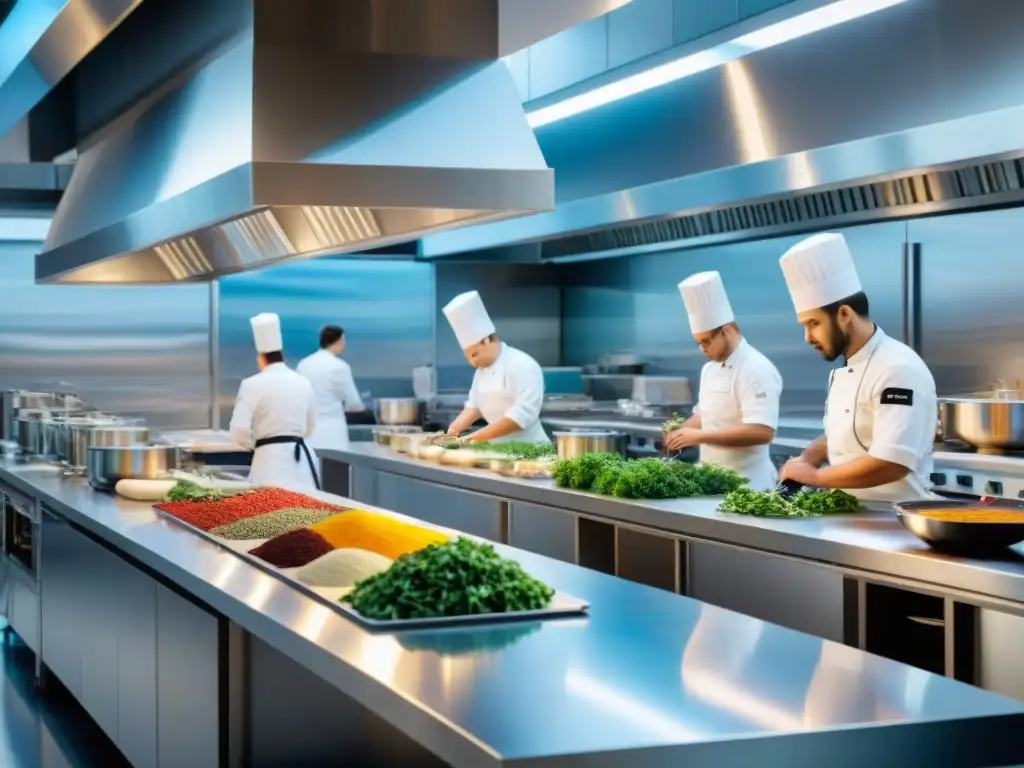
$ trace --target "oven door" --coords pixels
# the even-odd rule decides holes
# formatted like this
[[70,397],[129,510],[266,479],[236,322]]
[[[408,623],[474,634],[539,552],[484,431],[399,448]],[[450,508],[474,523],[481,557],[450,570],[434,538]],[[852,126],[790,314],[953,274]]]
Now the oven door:
[[37,580],[39,523],[37,511],[33,502],[4,491],[3,496],[3,544],[5,557],[8,567],[19,570],[33,582]]

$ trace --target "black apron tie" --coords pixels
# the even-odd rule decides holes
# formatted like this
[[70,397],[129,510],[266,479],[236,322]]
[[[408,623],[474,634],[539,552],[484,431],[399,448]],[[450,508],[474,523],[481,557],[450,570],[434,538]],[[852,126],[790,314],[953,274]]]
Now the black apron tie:
[[297,463],[300,459],[301,453],[304,453],[309,467],[313,477],[315,486],[317,490],[321,490],[320,483],[317,470],[315,466],[310,452],[303,438],[295,436],[274,436],[257,440],[254,447],[257,449],[266,445],[281,444],[295,444],[294,458]]

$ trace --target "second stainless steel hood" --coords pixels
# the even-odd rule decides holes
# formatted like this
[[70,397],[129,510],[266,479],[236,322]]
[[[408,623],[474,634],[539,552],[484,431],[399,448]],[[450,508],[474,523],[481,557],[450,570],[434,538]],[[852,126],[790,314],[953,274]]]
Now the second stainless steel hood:
[[470,222],[491,221],[554,208],[553,176],[526,121],[515,84],[500,58],[572,24],[622,6],[628,0],[559,0],[558,12],[544,12],[545,4],[507,0],[219,0],[218,14],[231,2],[236,23],[205,58],[132,107],[80,147],[77,165],[36,265],[37,281],[67,283],[151,283],[204,280],[290,258],[377,248]]

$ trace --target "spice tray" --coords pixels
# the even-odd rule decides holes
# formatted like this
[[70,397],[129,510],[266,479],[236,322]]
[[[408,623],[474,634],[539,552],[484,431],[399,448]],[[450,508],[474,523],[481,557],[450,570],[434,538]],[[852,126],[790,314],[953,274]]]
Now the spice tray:
[[201,538],[240,557],[256,567],[300,592],[369,629],[382,630],[419,629],[438,627],[480,625],[527,621],[536,621],[585,616],[589,610],[589,603],[564,593],[556,592],[549,607],[543,610],[496,614],[478,614],[468,616],[402,620],[374,620],[363,616],[349,605],[337,602],[347,591],[336,588],[323,590],[331,596],[321,593],[276,567],[240,548],[234,547],[231,543],[154,506],[156,513],[165,519],[192,532]]

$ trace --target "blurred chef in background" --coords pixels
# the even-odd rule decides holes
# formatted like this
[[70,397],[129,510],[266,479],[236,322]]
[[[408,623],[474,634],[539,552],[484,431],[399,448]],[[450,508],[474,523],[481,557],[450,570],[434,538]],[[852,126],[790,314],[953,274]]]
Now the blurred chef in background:
[[316,428],[315,396],[309,382],[284,363],[282,336],[279,317],[275,314],[264,313],[250,319],[255,342],[259,372],[241,382],[229,429],[231,437],[237,444],[254,451],[248,481],[257,486],[276,486],[299,490],[320,487],[315,455],[304,442]]
[[316,429],[308,442],[316,449],[345,450],[349,445],[348,426],[345,411],[364,411],[364,405],[355,384],[350,365],[339,357],[347,346],[343,328],[335,325],[326,325],[319,332],[319,350],[300,361],[296,370],[311,383],[316,399]]
[[744,339],[736,323],[730,303],[719,273],[714,271],[695,274],[677,285],[686,308],[693,338],[708,359],[701,372],[697,405],[685,423],[666,437],[666,447],[672,452],[691,446],[700,446],[700,463],[710,463],[733,469],[750,480],[750,486],[761,491],[776,486],[777,474],[770,457],[770,446],[778,426],[779,403],[783,385],[780,373],[770,361]]
[[469,437],[474,442],[513,440],[535,443],[550,442],[539,420],[544,398],[544,378],[540,365],[527,354],[502,342],[479,294],[474,291],[456,296],[443,310],[470,365],[476,369],[468,400],[462,413],[453,421],[448,430],[450,435],[459,435],[471,426],[482,416],[488,425]]
[[844,236],[827,232],[804,239],[783,255],[779,262],[807,342],[829,362],[842,358],[842,365],[830,373],[824,420],[825,433],[782,468],[781,478],[812,487],[844,489],[865,500],[896,501],[928,497],[937,414],[936,382],[923,360],[911,348],[887,336],[869,317],[869,304]]

